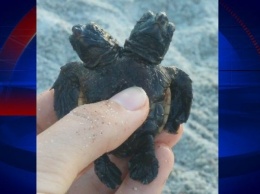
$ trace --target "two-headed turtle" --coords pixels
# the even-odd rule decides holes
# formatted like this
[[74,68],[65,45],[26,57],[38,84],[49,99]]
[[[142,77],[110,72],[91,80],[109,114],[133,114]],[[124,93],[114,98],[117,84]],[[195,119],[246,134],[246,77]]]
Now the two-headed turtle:
[[[136,86],[143,88],[146,92],[149,98],[150,106],[150,112],[145,122],[120,146],[109,153],[121,158],[130,157],[129,164],[129,173],[131,178],[141,182],[147,184],[154,180],[158,173],[158,161],[155,155],[154,142],[154,138],[161,130],[165,130],[171,133],[176,133],[180,124],[186,122],[189,116],[192,100],[192,84],[191,80],[187,74],[181,70],[175,67],[163,67],[160,64],[169,47],[175,28],[173,23],[169,22],[166,14],[162,12],[155,14],[150,11],[143,15],[136,24],[129,37],[125,42],[124,47],[120,47],[115,39],[97,25],[93,23],[86,25],[75,25],[72,29],[72,34],[70,38],[71,45],[83,62],[75,62],[69,63],[62,67],[58,78],[52,87],[55,89],[55,98],[54,107],[59,119],[68,113],[74,108],[85,103],[92,103],[108,99],[117,93],[129,87]],[[110,188],[115,188],[121,184],[121,173],[114,163],[110,161],[109,156],[105,154],[94,162],[95,166],[95,171],[100,180]]]

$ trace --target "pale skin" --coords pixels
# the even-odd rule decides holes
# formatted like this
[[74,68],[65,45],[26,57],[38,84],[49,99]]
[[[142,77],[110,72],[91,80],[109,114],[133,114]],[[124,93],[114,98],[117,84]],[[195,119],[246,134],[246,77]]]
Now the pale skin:
[[52,194],[71,193],[83,194],[86,193],[96,194],[100,193],[104,194],[121,193],[126,194],[135,193],[146,194],[150,193],[157,194],[161,193],[171,171],[172,171],[174,162],[174,156],[171,149],[181,138],[183,131],[182,124],[180,127],[177,134],[170,134],[164,131],[156,137],[155,144],[156,157],[159,159],[159,172],[157,178],[147,185],[144,185],[131,179],[128,174],[127,163],[128,159],[121,159],[111,156],[111,160],[118,166],[122,173],[122,184],[115,190],[110,189],[100,182],[95,174],[93,166],[93,161],[105,153],[115,149],[127,139],[143,122],[146,118],[149,110],[149,102],[146,94],[142,89],[134,87],[117,94],[109,100],[96,103],[83,105],[75,109],[58,121],[53,108],[54,90],[46,91],[37,97],[37,193]]

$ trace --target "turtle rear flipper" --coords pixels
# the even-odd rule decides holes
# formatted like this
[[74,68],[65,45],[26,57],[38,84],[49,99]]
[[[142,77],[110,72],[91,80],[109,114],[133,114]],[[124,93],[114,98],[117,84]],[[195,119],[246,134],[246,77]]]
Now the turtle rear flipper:
[[169,74],[172,78],[172,81],[170,86],[171,94],[171,102],[170,113],[168,117],[168,119],[165,125],[165,129],[169,131],[171,133],[176,133],[179,127],[179,125],[187,121],[189,116],[192,102],[193,95],[192,92],[192,82],[189,76],[183,71],[175,67],[166,67],[167,70]]
[[134,180],[139,181],[144,184],[148,184],[154,180],[157,177],[158,173],[159,165],[158,160],[155,155],[154,143],[154,139],[153,135],[149,134],[145,134],[141,136],[141,138],[135,143],[138,143],[139,147],[138,151],[135,153],[133,155],[129,161],[129,173],[130,177]]
[[112,163],[107,155],[108,154],[105,154],[103,155],[94,161],[94,169],[96,174],[101,182],[105,184],[108,188],[115,189],[122,183],[121,177],[122,175],[121,171],[119,170],[113,162]]
[[78,102],[80,91],[80,86],[78,78],[78,73],[82,71],[78,68],[82,69],[82,64],[77,62],[71,62],[73,63],[69,63],[62,67],[59,75],[52,87],[53,90],[54,88],[54,109],[59,119],[66,115],[67,114],[73,109],[78,106]]

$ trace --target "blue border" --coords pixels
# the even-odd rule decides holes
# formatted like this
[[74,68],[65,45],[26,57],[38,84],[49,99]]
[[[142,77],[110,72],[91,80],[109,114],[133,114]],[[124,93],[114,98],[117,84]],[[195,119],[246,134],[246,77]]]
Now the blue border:
[[[17,116],[0,116],[0,175],[1,179],[0,184],[0,193],[17,193],[36,194],[36,116],[34,115],[29,116],[19,115],[19,107],[17,107]],[[34,99],[36,96],[36,38],[34,37],[26,46],[22,54],[12,70],[12,76],[5,80],[5,71],[2,69],[8,61],[4,61],[0,59],[0,93],[1,101],[7,100],[16,102],[26,100],[19,98],[26,96]],[[0,30],[1,34],[0,39],[0,52],[1,52],[10,35],[27,13],[29,13],[32,8],[36,6],[36,0],[19,1],[9,0],[10,1],[1,2],[0,11]],[[32,100],[31,107],[25,107],[28,109],[35,109],[35,101]],[[8,96],[14,96],[14,99],[8,99]],[[2,109],[1,112],[5,112]]]
[[252,0],[245,1],[225,0],[220,0],[219,9],[219,193],[223,194],[256,193],[260,193],[260,96],[260,20],[255,18],[260,18],[260,13],[258,1]]

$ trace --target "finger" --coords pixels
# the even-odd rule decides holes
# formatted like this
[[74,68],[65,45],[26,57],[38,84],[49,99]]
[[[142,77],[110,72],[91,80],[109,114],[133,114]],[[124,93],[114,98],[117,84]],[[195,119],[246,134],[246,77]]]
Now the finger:
[[[94,170],[93,168],[81,174],[82,176],[79,177],[73,184],[68,192],[68,194],[72,194],[77,193],[81,194],[86,193],[102,193],[111,194],[115,192],[115,191],[106,187],[98,178],[95,174]],[[164,144],[170,147],[172,147],[177,144],[177,143],[180,139],[183,133],[183,125],[180,125],[179,129],[177,134],[172,134],[165,132],[160,133],[156,138],[155,140],[156,144]],[[128,159],[123,159],[112,156],[110,156],[111,162],[112,160],[120,170],[122,173],[122,178],[125,179],[123,178],[127,175],[128,169]]]
[[156,156],[159,162],[159,171],[157,176],[155,180],[154,180],[150,183],[146,185],[143,185],[142,183],[133,180],[127,175],[121,186],[119,188],[116,193],[133,194],[131,193],[140,194],[151,194],[149,193],[157,194],[161,194],[163,188],[170,173],[173,168],[174,158],[172,150],[166,145],[162,144],[157,144],[156,147]]
[[37,134],[41,133],[43,131],[49,127],[57,121],[57,118],[54,109],[54,90],[48,90],[37,96]]
[[37,136],[37,180],[38,190],[44,193],[65,193],[69,187],[79,172],[80,172],[96,159],[105,153],[114,149],[123,143],[143,122],[146,118],[149,110],[149,102],[146,93],[140,88],[134,87],[123,91],[113,97],[109,100],[91,104],[85,105],[78,107],[46,130]]
[[158,135],[155,139],[155,142],[160,143],[162,143],[168,145],[170,147],[172,147],[176,145],[181,138],[183,133],[183,125],[180,125],[179,130],[178,128],[177,134],[171,134],[166,131],[164,131]]

